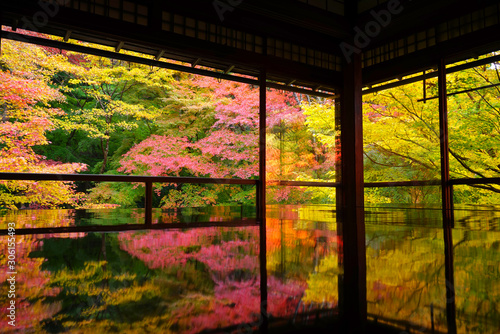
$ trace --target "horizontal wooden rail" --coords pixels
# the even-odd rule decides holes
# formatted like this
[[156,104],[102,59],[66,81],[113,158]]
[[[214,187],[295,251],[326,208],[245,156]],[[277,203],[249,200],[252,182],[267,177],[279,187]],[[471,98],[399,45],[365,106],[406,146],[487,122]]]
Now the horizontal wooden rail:
[[[32,173],[0,173],[0,180],[21,180],[44,181],[73,181],[108,182],[169,183],[213,184],[253,185],[257,185],[259,180],[239,179],[215,178],[181,177],[159,176],[114,175],[90,174],[54,174]],[[424,180],[420,181],[405,181],[383,182],[365,182],[364,186],[369,188],[378,187],[394,187],[417,186],[437,186],[442,184],[439,180]],[[341,183],[337,182],[299,181],[277,180],[267,181],[267,186],[296,186],[319,187],[340,187]],[[500,177],[494,178],[458,179],[452,179],[448,182],[453,185],[494,184],[500,184]]]
[[[463,90],[447,93],[446,96],[452,96],[465,93],[471,92],[484,89],[496,87],[500,85],[500,83],[495,83],[497,84],[492,84]],[[426,101],[439,98],[439,96],[433,96],[431,97],[424,98],[420,99],[417,99],[417,102],[426,102]]]
[[489,178],[461,179],[450,179],[449,182],[452,185],[465,185],[486,184],[500,184],[500,177],[495,177],[497,178]]
[[385,182],[368,182],[364,183],[364,187],[366,188],[385,187],[404,187],[425,186],[436,186],[441,185],[441,181],[437,180],[424,180],[420,181],[407,181]]
[[82,174],[54,174],[32,173],[0,173],[0,180],[22,180],[45,181],[84,181],[107,182],[137,182],[144,183],[148,182],[155,183],[180,183],[203,184],[225,184],[248,185],[257,185],[258,180],[240,179],[214,178],[181,177],[159,176],[147,176],[125,175]]
[[[30,228],[19,228],[15,230],[15,235],[28,235],[49,234],[72,233],[106,232],[116,232],[141,230],[160,229],[164,230],[173,229],[200,228],[205,227],[235,227],[256,226],[260,225],[257,219],[250,218],[248,219],[229,220],[224,222],[210,222],[174,223],[165,223],[145,225],[146,224],[131,224],[109,225],[96,225],[76,226],[54,227]],[[7,235],[8,231],[7,229],[0,230],[0,235]]]
[[[39,181],[77,181],[100,182],[125,182],[132,183],[136,182],[145,184],[145,216],[144,225],[138,225],[142,230],[145,226],[149,228],[160,226],[161,225],[152,225],[153,183],[177,183],[182,184],[186,183],[195,184],[218,184],[241,185],[255,185],[257,193],[259,189],[259,180],[239,179],[215,178],[179,177],[154,176],[116,175],[90,174],[55,174],[33,173],[0,173],[0,180],[16,180]],[[110,231],[108,226],[89,226],[90,230],[95,229],[102,231]],[[43,229],[34,229],[25,229],[33,232],[38,231],[46,231]],[[190,224],[184,227],[198,227],[194,224]],[[0,230],[0,235],[5,234],[5,230]],[[58,233],[63,233],[67,231],[63,229]],[[135,226],[133,225],[122,225],[126,227]],[[176,224],[168,224],[169,228]],[[37,232],[40,233],[55,233],[53,232]],[[54,231],[50,227],[47,231]]]
[[[386,182],[368,182],[363,185],[367,188],[380,187],[390,187],[423,186],[437,186],[441,185],[441,181],[437,180],[423,180],[421,181],[408,181]],[[449,180],[449,185],[464,185],[487,184],[500,184],[500,178],[481,178],[473,179],[470,178],[466,179],[453,179]]]
[[329,182],[307,181],[299,181],[277,180],[272,180],[267,182],[267,186],[296,186],[317,187],[340,187],[340,183],[338,182]]

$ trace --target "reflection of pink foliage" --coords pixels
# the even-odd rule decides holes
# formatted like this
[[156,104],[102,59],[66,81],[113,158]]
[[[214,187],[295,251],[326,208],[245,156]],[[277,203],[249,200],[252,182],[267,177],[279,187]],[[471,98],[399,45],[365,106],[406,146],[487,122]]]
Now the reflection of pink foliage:
[[258,255],[258,245],[256,242],[240,241],[227,241],[229,242],[224,242],[219,245],[211,245],[203,248],[194,256],[197,260],[206,264],[210,269],[214,280],[219,280],[227,278],[234,270],[246,270],[253,274],[255,274],[258,267],[258,260],[256,255]]
[[[201,312],[191,304],[175,311],[180,329],[183,328],[183,332],[190,333],[198,333],[205,330],[235,326],[242,331],[249,328],[258,327],[260,316],[260,283],[256,276],[251,279],[246,281],[238,282],[231,281],[219,282],[214,289],[214,299]],[[301,284],[296,282],[282,282],[278,279],[271,276],[268,280],[268,313],[272,317],[283,317],[290,318],[293,316],[305,289],[305,284]]]
[[[215,287],[215,295],[216,301],[213,309],[209,312],[192,317],[189,317],[189,333],[197,333],[205,329],[223,328],[237,324],[247,324],[251,327],[257,327],[259,323],[260,311],[260,282],[255,276],[253,280],[242,282],[225,282]],[[268,313],[272,317],[292,317],[305,290],[305,285],[295,282],[282,282],[278,279],[272,276],[268,278]],[[246,326],[242,325],[242,329],[247,328]],[[183,313],[183,316],[190,313]]]
[[275,317],[290,317],[295,310],[307,286],[305,282],[283,282],[276,277],[270,276],[268,279],[268,312]]
[[[238,324],[250,324],[257,325],[260,311],[260,294],[258,232],[257,228],[247,229],[241,240],[221,241],[215,242],[221,235],[221,230],[217,228],[206,228],[184,231],[152,231],[143,234],[123,233],[119,236],[122,248],[146,263],[151,268],[159,268],[178,267],[183,265],[189,260],[196,260],[206,265],[215,284],[214,291],[214,299],[210,298],[203,303],[196,299],[175,311],[178,326],[186,333],[196,333],[206,329],[221,328]],[[268,279],[268,312],[273,317],[292,317],[306,288],[305,282],[284,282],[271,275]],[[207,297],[197,296],[202,299]]]
[[[257,229],[249,229],[244,238],[245,240],[222,242],[218,245],[211,245],[216,237],[220,235],[220,229],[209,227],[211,228],[193,229],[186,231],[150,231],[146,233],[136,234],[126,233],[120,234],[121,248],[145,262],[151,268],[166,268],[185,264],[188,259],[197,260],[206,264],[210,267],[212,265],[220,264],[222,259],[225,259],[224,269],[229,270],[242,269],[241,261],[250,266],[251,261],[249,256],[258,254],[258,246],[255,241]],[[200,250],[194,251],[191,246],[203,246]]]
[[[28,298],[34,298],[42,296],[55,296],[58,292],[56,288],[45,287],[50,280],[50,273],[47,271],[42,271],[41,266],[44,260],[37,258],[30,258],[29,255],[38,245],[37,241],[34,237],[22,236],[16,236],[16,255],[15,276],[15,287],[16,327],[11,327],[8,323],[9,320],[4,313],[0,320],[0,332],[8,332],[8,329],[15,329],[15,332],[30,332],[34,330],[33,326],[43,320],[51,317],[59,311],[59,304],[38,304],[34,305]],[[12,276],[5,260],[0,267],[0,281],[7,283],[7,279]],[[8,288],[6,288],[0,299],[2,311],[5,311],[11,299],[8,295]],[[5,237],[0,240],[0,246],[7,251],[8,245],[8,237]]]

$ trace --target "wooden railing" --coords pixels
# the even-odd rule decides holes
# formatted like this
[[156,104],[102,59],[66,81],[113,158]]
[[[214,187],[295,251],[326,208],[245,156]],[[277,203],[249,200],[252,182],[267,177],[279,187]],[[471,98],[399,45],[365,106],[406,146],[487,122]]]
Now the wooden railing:
[[[260,184],[259,180],[239,179],[214,178],[179,177],[161,176],[108,175],[96,174],[50,174],[28,173],[0,173],[0,180],[46,181],[76,181],[99,182],[114,182],[143,183],[145,186],[145,216],[144,224],[134,224],[107,226],[96,225],[94,226],[78,226],[16,229],[16,234],[41,233],[81,232],[102,231],[135,230],[147,228],[175,228],[192,227],[211,226],[215,225],[220,226],[227,226],[254,225],[258,223],[258,219],[246,219],[234,220],[230,222],[204,222],[190,223],[152,224],[153,210],[153,183],[200,184],[252,185],[256,186],[256,194],[259,193]],[[0,235],[5,235],[8,230],[0,230]]]

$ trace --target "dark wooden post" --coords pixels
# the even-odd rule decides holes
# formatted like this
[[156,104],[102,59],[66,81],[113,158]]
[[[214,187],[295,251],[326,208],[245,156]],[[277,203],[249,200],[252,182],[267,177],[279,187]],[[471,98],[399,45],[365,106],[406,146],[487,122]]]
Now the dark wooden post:
[[145,182],[145,224],[149,226],[152,224],[152,197],[153,195],[152,182]]
[[452,229],[454,224],[452,186],[449,181],[450,180],[449,171],[449,153],[447,103],[446,70],[446,65],[443,59],[439,63],[438,82],[439,108],[440,144],[441,170],[442,204],[443,228],[444,235],[445,255],[446,304],[446,308],[448,329],[448,333],[453,334],[457,333],[456,322],[455,287],[454,282],[454,259],[453,250]]
[[345,65],[344,72],[344,87],[341,93],[341,169],[342,173],[341,194],[341,217],[343,244],[343,253],[344,275],[341,287],[343,299],[340,306],[343,321],[348,333],[356,333],[365,331],[367,313],[366,296],[366,259],[364,213],[364,192],[363,159],[362,103],[362,84],[361,61],[360,54],[353,56],[352,60]]
[[452,186],[449,181],[450,180],[449,167],[449,149],[448,128],[447,105],[446,71],[445,63],[442,59],[439,64],[438,79],[439,114],[440,138],[440,150],[441,172],[442,199],[443,217],[443,222],[449,224],[453,225],[453,209]]
[[260,308],[261,318],[262,322],[260,328],[261,333],[267,333],[268,324],[267,309],[267,299],[268,295],[267,290],[267,262],[266,257],[267,253],[266,240],[266,110],[267,106],[266,81],[266,71],[263,69],[259,78],[259,181],[257,203],[258,217],[260,224],[260,254],[260,294],[261,292]]

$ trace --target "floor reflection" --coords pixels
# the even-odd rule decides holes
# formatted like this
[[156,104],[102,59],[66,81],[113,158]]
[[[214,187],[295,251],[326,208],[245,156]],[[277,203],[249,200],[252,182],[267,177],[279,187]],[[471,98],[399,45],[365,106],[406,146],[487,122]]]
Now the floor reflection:
[[[41,333],[76,332],[148,332],[197,333],[206,332],[246,333],[257,330],[261,324],[260,297],[259,229],[255,226],[241,227],[209,227],[186,229],[23,235],[16,235],[17,276],[16,281],[16,329],[9,326],[5,317],[0,320],[1,332],[23,331]],[[445,333],[449,331],[450,318],[447,288],[444,233],[433,212],[423,213],[400,209],[379,208],[366,211],[366,276],[368,319],[372,322],[389,325],[399,332]],[[343,240],[339,235],[335,212],[328,206],[277,206],[268,208],[267,231],[268,316],[270,332],[327,328],[340,318],[342,305],[339,296],[339,285],[343,272]],[[500,303],[500,235],[497,214],[464,210],[456,214],[457,223],[451,231],[452,263],[455,314],[452,319],[459,333],[496,333],[500,325],[499,307]],[[54,225],[59,221],[67,226],[75,224],[75,213],[68,210],[6,212],[0,218],[1,225],[14,220],[19,227],[40,226],[44,222]],[[3,252],[0,275],[1,285],[0,304],[7,305],[7,236],[1,236],[0,241]],[[221,219],[242,212],[225,209]]]

